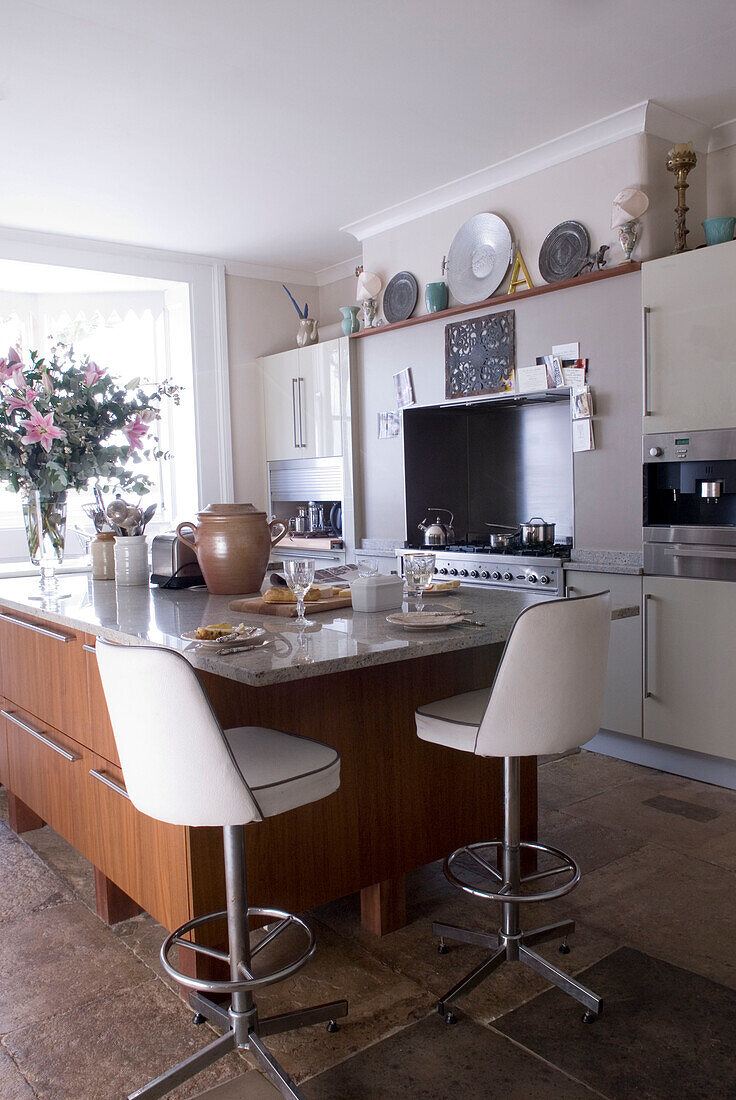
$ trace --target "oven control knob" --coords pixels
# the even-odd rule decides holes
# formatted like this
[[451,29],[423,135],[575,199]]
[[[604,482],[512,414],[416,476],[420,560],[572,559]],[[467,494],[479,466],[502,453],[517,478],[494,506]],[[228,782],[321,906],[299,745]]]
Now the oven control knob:
[[470,574],[470,576],[474,578],[478,578],[479,574],[478,570],[472,570]]
[[[484,579],[490,579],[491,575],[488,571],[489,570],[483,570],[480,575]],[[494,579],[498,579],[495,573],[494,575]]]
[[459,571],[455,568],[451,568],[449,571],[450,575],[455,576],[457,576],[458,572]]
[[433,573],[434,571],[434,575],[435,574],[439,573],[439,569],[435,566]]
[[547,575],[544,575],[540,576],[539,580],[541,584],[545,585],[549,583],[550,579]]
[[528,583],[536,584],[538,580],[537,574],[531,573],[527,575],[527,579]]
[[507,581],[512,581],[513,577],[512,573],[507,571],[503,575],[503,579]]
[[662,456],[663,452],[662,448],[654,446],[649,449],[649,455],[652,457],[657,457]]
[[448,569],[446,567],[442,567],[438,570],[440,574],[445,575],[448,573]]
[[467,577],[468,575],[468,570],[466,569],[461,569],[459,572],[461,577]]
[[492,578],[496,581],[500,580],[501,578],[501,573],[497,570],[492,573]]

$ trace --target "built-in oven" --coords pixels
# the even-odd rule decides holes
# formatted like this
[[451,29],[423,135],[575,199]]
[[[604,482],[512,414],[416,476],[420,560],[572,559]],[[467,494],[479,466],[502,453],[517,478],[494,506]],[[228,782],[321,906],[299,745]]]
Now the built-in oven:
[[736,580],[736,428],[646,435],[643,441],[643,558],[644,572],[653,575],[678,576],[719,580]]

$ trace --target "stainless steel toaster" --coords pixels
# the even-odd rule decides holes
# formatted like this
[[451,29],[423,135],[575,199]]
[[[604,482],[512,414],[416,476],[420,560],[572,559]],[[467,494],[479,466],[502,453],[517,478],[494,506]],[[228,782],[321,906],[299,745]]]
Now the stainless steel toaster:
[[155,535],[152,542],[152,566],[151,583],[164,587],[174,589],[203,585],[204,581],[196,556],[192,549],[178,539],[175,531]]

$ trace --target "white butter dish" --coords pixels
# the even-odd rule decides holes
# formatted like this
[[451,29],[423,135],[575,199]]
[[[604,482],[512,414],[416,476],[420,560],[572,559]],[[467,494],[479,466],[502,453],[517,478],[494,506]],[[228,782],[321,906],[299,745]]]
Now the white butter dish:
[[389,610],[401,607],[403,600],[404,581],[402,577],[387,575],[375,575],[367,577],[357,577],[351,584],[351,593],[353,610],[363,612],[376,612]]

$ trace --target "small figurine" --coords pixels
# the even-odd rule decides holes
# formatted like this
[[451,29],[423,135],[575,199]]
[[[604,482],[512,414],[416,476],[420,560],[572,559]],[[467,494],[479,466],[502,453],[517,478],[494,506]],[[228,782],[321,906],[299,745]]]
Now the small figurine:
[[590,272],[594,270],[602,270],[606,265],[607,261],[604,254],[608,251],[610,246],[606,245],[601,245],[594,256],[589,256],[587,260],[578,273],[578,275]]

